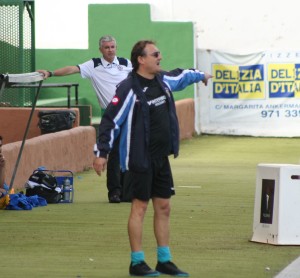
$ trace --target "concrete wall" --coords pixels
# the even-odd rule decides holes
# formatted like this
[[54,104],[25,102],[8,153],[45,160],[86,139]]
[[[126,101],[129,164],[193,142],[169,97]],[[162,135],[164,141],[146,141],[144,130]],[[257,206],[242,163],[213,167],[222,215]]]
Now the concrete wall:
[[[14,188],[23,188],[24,185],[28,178],[34,170],[41,166],[47,167],[45,169],[58,170],[69,170],[74,173],[83,171],[92,167],[93,157],[93,148],[96,138],[95,128],[91,126],[77,127],[67,130],[43,135],[26,140],[14,183]],[[21,141],[5,144],[2,146],[4,156],[6,159],[6,182],[10,184],[15,165],[21,145]]]
[[182,100],[176,101],[176,108],[180,131],[180,140],[185,139],[190,139],[195,133],[195,117],[194,100],[192,99],[186,99]]
[[[57,170],[69,170],[74,173],[83,171],[91,168],[93,161],[93,147],[96,141],[96,131],[94,127],[90,126],[79,126],[68,130],[42,135],[26,140],[21,158],[14,182],[14,189],[23,188],[25,183],[33,171],[43,165],[46,169]],[[176,102],[176,107],[180,130],[180,139],[187,139],[191,138],[195,132],[194,125],[195,112],[194,111],[194,99],[185,99]],[[6,159],[6,182],[10,184],[22,141],[9,143],[5,143],[6,139],[4,138],[3,153]]]
[[[3,138],[3,143],[5,144],[13,142],[22,141],[26,128],[29,117],[31,112],[31,108],[11,107],[0,107],[0,134]],[[29,139],[41,135],[41,131],[38,125],[39,120],[38,115],[39,111],[51,110],[55,111],[56,110],[68,110],[67,108],[58,109],[56,108],[40,108],[36,107],[31,121],[30,127],[28,131],[27,139]],[[80,114],[78,108],[69,109],[76,112],[76,118],[73,127],[76,127],[80,125]]]
[[[195,28],[196,48],[206,49],[225,50],[235,53],[250,53],[265,50],[299,50],[300,37],[296,35],[295,29],[298,25],[299,11],[299,0],[289,0],[284,1],[276,0],[253,0],[249,1],[231,0],[222,1],[218,0],[144,0],[57,0],[49,1],[35,0],[36,14],[36,48],[55,49],[74,48],[87,48],[88,40],[88,15],[87,10],[89,4],[125,4],[149,3],[151,7],[151,20],[156,21],[182,22],[187,21],[194,22]],[[108,28],[105,33],[111,33]],[[73,12],[65,12],[71,9]],[[77,22],[74,18],[80,18]],[[176,46],[170,44],[171,48]],[[52,22],[46,25],[45,22]],[[179,37],[183,34],[178,33]]]

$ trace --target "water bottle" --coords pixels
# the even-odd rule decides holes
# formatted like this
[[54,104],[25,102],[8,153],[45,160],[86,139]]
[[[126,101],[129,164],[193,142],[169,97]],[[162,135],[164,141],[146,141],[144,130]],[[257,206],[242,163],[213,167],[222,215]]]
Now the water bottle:
[[65,202],[70,202],[70,198],[71,194],[70,196],[71,188],[71,183],[69,178],[67,178],[64,180],[63,187],[63,198]]

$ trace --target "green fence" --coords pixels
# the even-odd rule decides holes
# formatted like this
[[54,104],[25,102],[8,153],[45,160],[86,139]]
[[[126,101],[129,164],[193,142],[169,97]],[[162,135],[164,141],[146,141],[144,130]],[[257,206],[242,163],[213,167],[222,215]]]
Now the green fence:
[[[0,0],[0,73],[20,73],[31,72],[35,70],[35,43],[34,36],[35,38],[34,21],[34,1],[8,0]],[[0,100],[0,106],[30,106],[34,95],[33,89],[14,89],[10,88],[5,90]]]

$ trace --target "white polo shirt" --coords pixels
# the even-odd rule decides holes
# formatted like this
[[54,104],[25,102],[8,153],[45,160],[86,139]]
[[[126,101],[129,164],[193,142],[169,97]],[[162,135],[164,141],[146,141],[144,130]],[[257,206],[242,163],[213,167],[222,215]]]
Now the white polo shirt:
[[94,58],[82,64],[78,65],[82,78],[86,78],[91,79],[92,85],[95,90],[100,106],[105,109],[112,99],[115,94],[116,87],[121,81],[125,79],[132,70],[132,65],[129,59],[115,57],[113,63],[109,63],[103,58]]

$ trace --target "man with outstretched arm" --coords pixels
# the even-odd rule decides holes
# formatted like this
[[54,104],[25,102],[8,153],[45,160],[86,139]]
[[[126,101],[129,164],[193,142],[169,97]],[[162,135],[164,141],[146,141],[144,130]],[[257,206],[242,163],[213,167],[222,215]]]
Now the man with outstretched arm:
[[[188,277],[188,273],[179,269],[173,262],[169,246],[170,222],[170,214],[171,210],[170,199],[175,193],[171,169],[168,157],[171,153],[177,158],[179,149],[179,128],[174,100],[172,92],[182,90],[188,85],[202,81],[206,85],[211,75],[194,69],[186,70],[178,69],[168,72],[162,71],[160,67],[162,56],[155,43],[150,40],[142,40],[135,44],[131,53],[131,61],[134,69],[125,80],[121,82],[112,101],[108,106],[102,118],[99,128],[99,135],[96,154],[93,165],[96,172],[99,176],[106,169],[107,156],[112,148],[115,140],[120,137],[120,163],[123,171],[127,170],[125,176],[132,189],[132,197],[131,210],[128,221],[128,232],[131,251],[131,262],[129,268],[130,275],[139,276],[158,276],[162,273],[175,276]],[[155,270],[150,268],[146,262],[142,244],[143,222],[147,209],[148,204],[151,199],[154,211],[154,233],[157,245],[157,264]]]
[[[37,70],[44,74],[45,78],[56,76],[63,76],[80,73],[82,78],[89,78],[97,96],[100,107],[106,109],[107,106],[111,101],[115,93],[116,87],[121,81],[127,77],[128,73],[132,71],[132,64],[128,59],[116,56],[117,44],[116,39],[111,36],[102,36],[99,41],[99,50],[103,57],[94,58],[84,63],[74,66],[68,66],[51,71],[45,70]],[[120,203],[122,190],[119,161],[118,144],[116,143],[111,151],[108,159],[107,172],[107,178],[108,198],[110,203]]]

